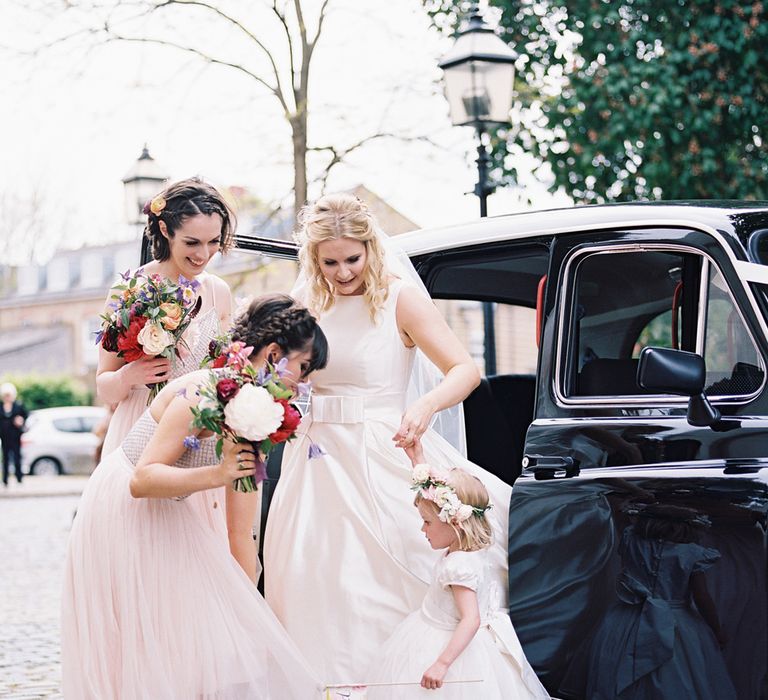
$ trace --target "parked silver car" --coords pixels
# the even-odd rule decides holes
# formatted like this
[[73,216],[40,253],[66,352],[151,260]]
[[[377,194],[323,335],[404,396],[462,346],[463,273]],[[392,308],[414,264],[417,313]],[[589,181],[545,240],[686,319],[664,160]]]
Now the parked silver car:
[[27,430],[22,436],[22,459],[24,472],[28,474],[90,474],[95,467],[95,450],[101,439],[91,431],[107,416],[104,408],[88,406],[71,406],[36,410],[30,413],[27,422]]

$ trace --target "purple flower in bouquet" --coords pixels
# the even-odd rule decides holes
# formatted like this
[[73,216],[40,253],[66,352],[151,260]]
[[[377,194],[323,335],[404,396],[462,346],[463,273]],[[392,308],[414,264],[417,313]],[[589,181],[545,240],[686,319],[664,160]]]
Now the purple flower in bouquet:
[[184,447],[188,449],[196,450],[200,449],[200,440],[196,436],[191,435],[184,437],[183,443]]
[[308,459],[313,459],[318,458],[327,454],[322,448],[321,446],[316,443],[310,441],[308,452]]
[[177,299],[186,305],[191,305],[197,296],[198,291],[200,287],[200,283],[195,280],[189,280],[182,275],[179,275],[178,282]]
[[281,358],[274,367],[273,374],[273,378],[276,376],[279,380],[291,373],[288,369],[287,371],[288,358],[286,357]]
[[258,485],[267,478],[266,460],[257,459],[256,464],[256,469],[252,477],[253,481]]

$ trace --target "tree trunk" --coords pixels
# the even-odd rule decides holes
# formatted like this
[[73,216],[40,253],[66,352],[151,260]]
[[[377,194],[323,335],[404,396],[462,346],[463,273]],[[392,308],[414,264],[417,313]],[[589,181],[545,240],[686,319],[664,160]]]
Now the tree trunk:
[[299,211],[307,202],[307,170],[306,161],[307,139],[307,110],[300,107],[297,113],[290,118],[292,132],[294,175],[294,201],[293,218],[295,223]]

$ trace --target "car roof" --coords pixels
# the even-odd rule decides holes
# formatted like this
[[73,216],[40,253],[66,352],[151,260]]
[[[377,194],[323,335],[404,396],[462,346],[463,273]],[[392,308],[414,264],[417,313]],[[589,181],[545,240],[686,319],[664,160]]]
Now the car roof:
[[106,412],[105,407],[93,406],[68,406],[64,407],[56,407],[37,409],[30,412],[30,415],[35,415],[36,417],[53,418],[70,416],[89,415],[100,415]]
[[[729,237],[744,244],[746,235],[759,225],[768,226],[768,202],[693,200],[691,201],[631,203],[577,206],[565,208],[533,211],[485,218],[445,227],[422,229],[401,234],[396,237],[398,245],[411,256],[459,247],[542,236],[610,228],[657,227],[673,228],[677,227],[696,228]],[[755,226],[744,225],[752,218],[755,222]]]

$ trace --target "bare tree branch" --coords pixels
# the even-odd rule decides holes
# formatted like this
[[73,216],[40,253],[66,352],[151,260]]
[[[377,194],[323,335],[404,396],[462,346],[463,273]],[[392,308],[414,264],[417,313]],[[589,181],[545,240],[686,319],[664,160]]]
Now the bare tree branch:
[[312,180],[313,185],[321,184],[321,189],[324,194],[331,169],[345,160],[352,152],[373,141],[384,138],[394,138],[402,142],[409,142],[413,143],[418,142],[426,143],[438,148],[440,147],[426,135],[411,136],[409,137],[387,132],[381,132],[364,137],[346,148],[338,148],[332,145],[324,146],[308,147],[307,151],[320,153],[327,152],[331,154],[331,158],[324,168],[322,173]]
[[60,210],[55,213],[56,226],[52,226],[52,215],[46,198],[37,185],[25,197],[8,191],[0,191],[0,258],[4,261],[12,260],[17,264],[33,260],[44,252],[54,249],[69,233],[62,224],[63,215]]
[[194,47],[182,45],[172,41],[153,38],[133,37],[119,35],[108,30],[107,41],[117,41],[152,44],[172,47],[195,55],[212,64],[230,67],[239,71],[245,74],[268,89],[271,93],[277,97],[287,115],[289,111],[288,106],[279,90],[270,84],[260,76],[241,65],[228,61],[222,59],[218,59]]
[[[58,3],[53,19],[64,16],[81,23],[72,28],[70,21],[62,23],[66,34],[37,49],[36,53],[55,45],[90,37],[90,51],[105,44],[118,42],[155,45],[169,47],[200,59],[201,63],[226,67],[239,72],[257,83],[278,100],[291,133],[291,151],[293,171],[293,208],[295,213],[307,200],[307,152],[326,154],[317,159],[322,171],[314,182],[326,187],[331,171],[365,144],[385,138],[434,144],[427,136],[404,137],[387,130],[387,112],[402,101],[393,99],[388,108],[382,111],[379,127],[370,127],[374,133],[348,146],[333,145],[307,148],[309,108],[310,69],[314,51],[326,26],[332,3],[328,0],[313,3],[313,9],[319,7],[318,19],[308,25],[307,0],[253,0],[249,3],[229,3],[218,0],[54,0],[47,0],[52,7]],[[185,6],[187,14],[198,13],[228,30],[229,35],[245,40],[259,61],[255,66],[237,58],[226,60],[227,54],[201,36],[199,41],[179,35],[184,25],[175,21]],[[271,17],[278,21],[286,38],[287,56],[279,36],[276,50],[270,50],[269,31],[273,32]],[[241,8],[252,8],[268,15],[270,27],[263,27],[253,19],[265,15],[250,15]],[[283,210],[285,202],[281,201],[275,211]],[[165,21],[151,23],[155,16]],[[272,72],[274,81],[267,75]]]
[[329,0],[324,0],[323,4],[320,11],[318,25],[317,30],[311,42],[310,43],[313,50],[321,34],[323,25],[326,15],[326,11],[328,6]]
[[261,49],[269,61],[276,80],[276,87],[272,90],[277,96],[278,92],[283,98],[281,102],[287,111],[285,96],[280,77],[280,74],[272,53],[268,50],[264,43],[243,24],[235,18],[218,8],[202,0],[165,0],[154,7],[156,10],[175,5],[195,6],[207,9],[222,18],[241,31]]
[[283,26],[287,41],[288,49],[290,71],[292,88],[295,94],[296,85],[295,84],[295,62],[293,41],[284,11],[279,10],[277,7],[277,0],[273,0],[272,8],[274,13]]
[[299,85],[294,87],[294,92],[296,96],[297,108],[297,114],[306,113],[306,102],[308,83],[309,69],[311,57],[311,51],[307,41],[307,32],[300,0],[294,0],[294,8],[296,13],[302,49],[300,74]]

